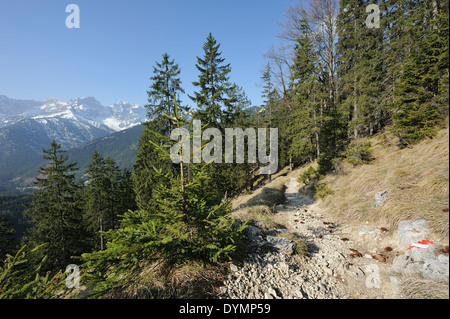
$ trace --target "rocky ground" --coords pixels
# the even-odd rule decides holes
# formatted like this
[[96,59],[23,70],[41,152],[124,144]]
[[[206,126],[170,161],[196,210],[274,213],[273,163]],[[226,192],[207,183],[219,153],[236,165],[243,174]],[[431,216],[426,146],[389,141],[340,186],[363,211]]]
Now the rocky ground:
[[[401,289],[401,280],[391,270],[393,263],[404,255],[404,249],[399,243],[398,232],[384,228],[383,225],[343,225],[324,214],[312,200],[298,192],[299,186],[296,179],[292,178],[287,184],[286,195],[287,200],[286,205],[278,205],[272,219],[284,227],[268,230],[261,227],[249,226],[247,230],[249,253],[241,264],[231,264],[231,273],[221,288],[220,298],[259,299],[281,298],[285,299],[296,298],[303,299],[402,298]],[[307,254],[303,256],[294,253],[295,245],[287,234],[298,238],[306,244]],[[447,279],[448,281],[448,253],[446,259]]]

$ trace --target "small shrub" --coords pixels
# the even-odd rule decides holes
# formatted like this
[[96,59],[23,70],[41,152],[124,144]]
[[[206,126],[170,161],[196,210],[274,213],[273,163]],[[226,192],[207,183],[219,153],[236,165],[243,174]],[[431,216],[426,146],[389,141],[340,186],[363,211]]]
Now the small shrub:
[[341,159],[337,158],[333,160],[333,170],[334,174],[339,175],[346,175],[343,163]]
[[317,161],[318,165],[318,168],[317,173],[320,175],[325,175],[333,170],[333,161],[334,157],[332,155],[325,153],[321,153]]
[[324,198],[328,195],[333,194],[333,190],[328,186],[325,184],[320,184],[316,186],[315,191],[315,197],[319,199],[323,199]]
[[316,173],[316,171],[311,165],[307,170],[300,175],[298,179],[298,182],[301,182],[305,184],[306,185],[308,185],[313,177]]
[[357,140],[351,142],[348,146],[346,150],[342,154],[343,159],[355,166],[369,163],[372,159],[371,143],[368,141],[361,141]]

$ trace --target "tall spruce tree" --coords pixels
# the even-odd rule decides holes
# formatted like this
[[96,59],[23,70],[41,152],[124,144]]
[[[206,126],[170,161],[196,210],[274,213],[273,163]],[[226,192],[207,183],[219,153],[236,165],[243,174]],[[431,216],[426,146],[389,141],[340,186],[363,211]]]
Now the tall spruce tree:
[[61,145],[52,140],[49,149],[43,149],[43,159],[47,160],[47,165],[39,169],[39,177],[35,178],[36,189],[33,194],[34,198],[26,212],[31,218],[34,226],[25,241],[32,247],[45,244],[41,250],[42,254],[47,257],[43,269],[48,270],[63,269],[69,264],[73,262],[72,256],[79,256],[84,250],[86,242],[86,233],[83,225],[80,201],[80,190],[75,181],[75,171],[76,163],[68,163],[68,157],[64,155],[65,151],[61,150]]
[[320,155],[319,137],[321,120],[320,115],[320,108],[319,101],[324,97],[320,96],[319,84],[317,65],[317,59],[314,54],[310,30],[307,21],[303,19],[299,21],[299,34],[294,49],[294,60],[292,82],[292,90],[294,105],[291,115],[288,120],[287,132],[289,147],[288,155],[295,164],[301,164],[314,159]]
[[153,193],[153,191],[158,184],[167,182],[170,176],[163,176],[155,174],[157,169],[161,169],[166,172],[172,172],[173,168],[172,163],[169,161],[159,159],[157,151],[152,143],[159,144],[161,140],[161,135],[156,132],[156,122],[146,122],[144,130],[139,140],[137,153],[136,157],[136,161],[133,166],[132,177],[134,187],[134,191],[136,195],[136,202],[138,207],[147,211],[151,210],[151,200]]
[[130,209],[135,209],[136,207],[130,171],[126,170],[122,173],[116,163],[108,156],[105,160],[96,150],[91,157],[91,162],[88,167],[86,174],[88,177],[84,191],[85,195],[85,218],[93,235],[94,242],[93,246],[97,249],[103,250],[105,246],[103,232],[119,227],[119,215]]
[[[248,101],[242,89],[229,81],[229,74],[231,70],[230,64],[225,64],[225,58],[221,57],[220,45],[210,32],[203,46],[204,53],[203,57],[197,57],[197,62],[196,67],[199,72],[198,80],[191,83],[197,88],[193,96],[189,96],[197,105],[196,118],[202,121],[202,125],[212,128],[218,128],[224,137],[225,128],[233,128],[244,123],[238,119],[244,114],[243,109],[248,105]],[[210,186],[214,193],[218,195],[217,201],[242,189],[249,183],[249,172],[246,165],[226,164],[224,157],[221,164],[213,163],[207,167],[208,173],[212,177]],[[224,147],[225,140],[222,138],[222,147]]]
[[406,52],[402,61],[395,66],[401,68],[402,72],[394,90],[394,123],[393,130],[400,138],[403,145],[412,144],[421,140],[426,137],[433,137],[436,133],[438,128],[444,121],[448,115],[448,76],[449,72],[448,43],[448,17],[448,1],[428,0],[418,0],[403,4],[402,8],[407,15],[403,31],[405,38],[413,40],[403,48]]
[[266,117],[266,122],[268,127],[272,127],[272,122],[273,116],[272,111],[274,111],[275,103],[278,99],[277,98],[277,91],[272,81],[272,76],[270,63],[267,64],[261,77],[261,79],[263,82],[263,87],[262,94],[263,102],[262,107],[264,108]]
[[384,17],[384,5],[380,5],[380,28],[372,28],[366,25],[367,14],[366,9],[368,5],[374,3],[363,0],[341,0],[340,5],[340,10],[338,18],[339,38],[338,47],[338,65],[339,87],[338,101],[339,107],[348,119],[349,137],[355,139],[361,136],[373,135],[384,126],[389,115],[388,107],[383,92],[387,82],[384,77],[386,73],[385,53],[384,49],[385,45],[384,39],[386,24]]
[[119,197],[117,205],[119,206],[117,210],[119,214],[122,214],[129,210],[133,210],[137,209],[136,199],[136,195],[134,191],[134,187],[132,175],[132,172],[126,168],[121,172],[121,176],[118,185],[118,191]]
[[203,47],[204,53],[203,57],[197,57],[197,62],[196,67],[199,72],[198,81],[191,82],[199,90],[194,92],[194,96],[190,96],[191,100],[196,103],[198,110],[198,117],[203,123],[213,127],[223,128],[224,116],[224,111],[233,101],[229,96],[229,91],[231,87],[229,80],[229,74],[231,70],[230,64],[224,64],[225,59],[220,55],[223,54],[219,51],[220,45],[210,32]]
[[169,53],[164,53],[161,62],[156,62],[153,68],[153,76],[150,78],[151,84],[147,92],[148,96],[148,104],[145,105],[149,119],[154,121],[156,126],[155,129],[160,133],[166,137],[171,131],[171,122],[163,115],[164,113],[168,114],[173,106],[173,94],[175,94],[179,105],[181,106],[181,102],[179,98],[180,93],[184,93],[179,76],[181,72],[179,66],[175,62],[173,58],[171,61]]
[[248,119],[249,119],[249,115],[246,109],[251,106],[251,102],[247,96],[243,88],[235,83],[230,87],[228,94],[230,98],[229,103],[227,103],[227,107],[224,111],[224,124],[228,127],[236,127],[234,126],[244,127],[249,124]]
[[[172,122],[164,114],[169,114],[174,105],[174,95],[181,110],[185,110],[180,101],[180,94],[184,93],[179,76],[181,72],[180,68],[168,54],[164,52],[162,62],[156,62],[156,66],[153,69],[153,76],[150,78],[151,82],[147,91],[148,99],[147,110],[148,120],[145,124],[145,128],[139,140],[136,163],[133,166],[132,178],[134,185],[134,191],[136,195],[136,202],[139,208],[150,211],[152,193],[154,188],[160,183],[167,183],[169,178],[175,177],[177,168],[169,161],[160,159],[155,149],[154,144],[166,143],[165,138],[170,134],[172,127]],[[154,174],[158,168],[169,174],[166,176]]]
[[102,232],[107,229],[108,219],[108,204],[110,193],[109,195],[108,183],[106,173],[106,163],[103,157],[95,150],[91,157],[91,161],[87,169],[86,174],[88,178],[85,188],[85,217],[90,227],[89,227],[93,234],[92,238],[96,238],[94,246],[97,249],[104,250],[104,241],[103,236],[98,232]]

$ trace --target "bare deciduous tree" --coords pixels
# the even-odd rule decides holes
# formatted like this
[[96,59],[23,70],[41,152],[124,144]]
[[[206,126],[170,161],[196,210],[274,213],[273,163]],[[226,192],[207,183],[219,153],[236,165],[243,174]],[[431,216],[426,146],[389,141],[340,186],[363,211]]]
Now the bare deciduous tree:
[[[307,22],[310,33],[310,37],[314,46],[314,51],[317,58],[317,76],[326,88],[328,99],[327,104],[329,108],[335,106],[336,88],[336,72],[337,52],[336,47],[338,38],[337,21],[339,6],[339,0],[309,0],[307,5],[303,6],[298,2],[296,5],[289,7],[286,13],[286,21],[284,25],[284,32],[279,35],[280,38],[291,43],[295,43],[301,34],[302,23]],[[276,52],[269,51],[268,56],[274,61],[282,62],[292,66],[292,53],[284,54],[284,59],[279,58],[280,52],[284,53],[288,50],[284,49]]]

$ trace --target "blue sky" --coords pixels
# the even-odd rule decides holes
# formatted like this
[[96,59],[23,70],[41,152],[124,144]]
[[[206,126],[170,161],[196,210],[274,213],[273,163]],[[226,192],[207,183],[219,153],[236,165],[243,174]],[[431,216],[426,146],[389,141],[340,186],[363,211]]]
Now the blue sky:
[[[193,94],[194,88],[190,82],[197,80],[198,73],[195,67],[196,56],[203,56],[203,45],[210,31],[221,45],[222,57],[233,67],[229,79],[243,87],[254,106],[261,103],[260,75],[265,63],[264,55],[271,45],[279,43],[276,35],[282,31],[280,24],[284,22],[284,15],[288,7],[295,4],[297,0],[166,0],[162,1],[144,0],[114,1],[94,0],[0,0],[0,93],[12,98],[44,100],[51,96],[65,100],[92,95],[105,105],[122,100],[142,105],[146,103],[148,86],[155,61],[160,61],[163,53],[167,51],[180,67],[182,84],[187,94]],[[69,14],[64,11],[69,3],[77,4],[80,9],[80,29],[66,29],[65,20]],[[186,95],[182,101],[194,106]]]

